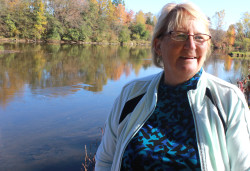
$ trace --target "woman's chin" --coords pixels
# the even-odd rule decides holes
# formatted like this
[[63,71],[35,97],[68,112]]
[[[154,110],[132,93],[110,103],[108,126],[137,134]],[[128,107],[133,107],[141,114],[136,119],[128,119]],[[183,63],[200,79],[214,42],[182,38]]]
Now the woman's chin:
[[197,63],[198,62],[191,62],[193,63],[186,64],[179,67],[178,66],[178,70],[179,70],[181,74],[185,75],[188,74],[186,75],[195,74],[199,71],[200,68]]

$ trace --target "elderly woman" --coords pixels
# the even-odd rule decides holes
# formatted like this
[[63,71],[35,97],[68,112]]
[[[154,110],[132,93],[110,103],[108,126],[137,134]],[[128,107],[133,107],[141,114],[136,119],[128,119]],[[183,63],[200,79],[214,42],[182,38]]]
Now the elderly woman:
[[133,81],[125,86],[116,101],[106,123],[105,132],[96,155],[96,171],[111,170],[115,171],[122,170],[194,170],[213,171],[232,170],[237,171],[250,170],[250,112],[243,95],[237,87],[206,73],[202,67],[204,62],[210,51],[210,43],[209,22],[206,16],[195,6],[189,3],[181,4],[168,4],[163,8],[154,32],[152,43],[152,50],[154,62],[158,67],[163,67],[164,72],[151,76]]

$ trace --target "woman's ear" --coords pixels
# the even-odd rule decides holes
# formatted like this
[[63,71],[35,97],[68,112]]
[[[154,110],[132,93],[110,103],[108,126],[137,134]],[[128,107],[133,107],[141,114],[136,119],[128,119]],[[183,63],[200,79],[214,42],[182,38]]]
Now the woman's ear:
[[161,56],[161,40],[159,39],[155,39],[154,42],[155,51],[158,56]]

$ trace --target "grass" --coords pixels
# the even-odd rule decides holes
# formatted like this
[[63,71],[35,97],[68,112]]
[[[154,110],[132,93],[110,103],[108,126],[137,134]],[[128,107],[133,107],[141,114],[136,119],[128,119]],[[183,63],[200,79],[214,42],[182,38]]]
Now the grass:
[[87,147],[85,144],[85,158],[83,164],[82,162],[82,166],[81,171],[94,171],[95,169],[94,170],[95,164],[95,154],[89,153],[89,155],[87,151]]
[[[92,154],[91,152],[89,153],[88,154],[87,147],[85,144],[85,149],[84,151],[85,155],[84,162],[83,160],[81,171],[94,171],[95,169],[95,154],[97,153]],[[90,144],[90,148],[89,146],[90,152],[92,148],[96,149],[93,151],[97,151],[98,145],[97,140],[96,143],[94,143]],[[102,137],[104,133],[104,129],[102,128],[100,128],[101,132]]]

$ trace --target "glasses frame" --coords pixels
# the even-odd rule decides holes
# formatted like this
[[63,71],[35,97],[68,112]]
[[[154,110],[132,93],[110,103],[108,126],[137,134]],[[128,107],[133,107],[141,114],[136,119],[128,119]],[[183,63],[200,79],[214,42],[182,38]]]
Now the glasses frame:
[[[198,44],[201,44],[211,39],[212,38],[211,35],[201,33],[193,34],[188,34],[187,32],[177,31],[171,31],[166,35],[170,35],[169,36],[171,39],[176,41],[183,42],[188,40],[190,36],[193,36],[193,41]],[[182,34],[187,35],[187,38],[184,40],[180,40],[176,39],[173,37],[173,33],[184,33]],[[208,39],[206,39],[202,41],[196,41],[198,40],[194,39],[194,36],[198,36],[196,35],[204,35],[208,36]]]

